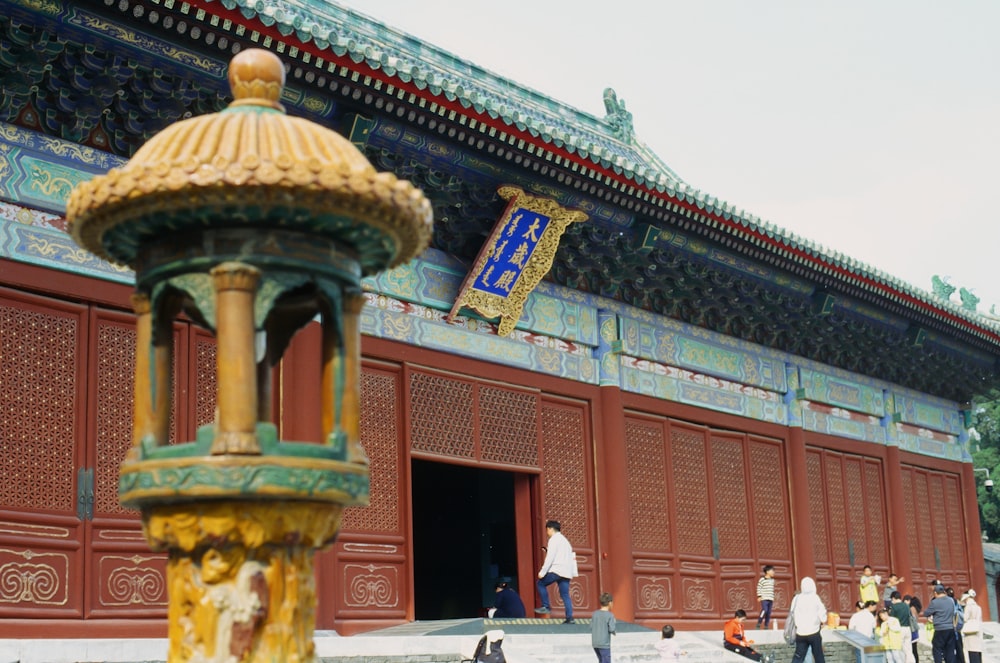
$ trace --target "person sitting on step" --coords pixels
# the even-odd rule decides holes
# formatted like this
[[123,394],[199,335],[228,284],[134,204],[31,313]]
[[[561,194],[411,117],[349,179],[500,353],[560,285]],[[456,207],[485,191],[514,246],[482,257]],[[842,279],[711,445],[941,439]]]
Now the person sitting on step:
[[747,615],[746,610],[740,609],[735,612],[734,618],[726,622],[724,629],[724,647],[729,650],[741,655],[754,661],[761,661],[763,656],[750,647],[753,641],[746,638],[743,623]]

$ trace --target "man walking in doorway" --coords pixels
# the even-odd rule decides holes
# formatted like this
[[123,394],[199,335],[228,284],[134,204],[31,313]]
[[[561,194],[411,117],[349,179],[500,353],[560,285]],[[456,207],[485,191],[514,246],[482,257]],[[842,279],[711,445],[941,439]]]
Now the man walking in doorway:
[[549,596],[547,588],[553,583],[557,583],[559,593],[565,607],[565,613],[566,617],[563,623],[574,624],[572,605],[569,589],[570,579],[578,575],[575,554],[569,541],[561,532],[560,522],[550,519],[546,524],[546,532],[549,537],[545,560],[539,572],[537,585],[542,604],[540,608],[536,608],[535,612],[541,614],[547,614],[551,612]]

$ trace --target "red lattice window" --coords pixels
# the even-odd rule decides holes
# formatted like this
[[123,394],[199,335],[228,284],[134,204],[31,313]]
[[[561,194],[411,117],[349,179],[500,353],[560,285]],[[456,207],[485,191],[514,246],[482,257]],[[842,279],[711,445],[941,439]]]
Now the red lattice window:
[[400,530],[399,506],[401,502],[400,493],[399,459],[401,452],[400,446],[398,377],[394,374],[366,368],[362,373],[360,390],[361,412],[361,441],[370,463],[370,505],[363,508],[349,508],[345,509],[342,530],[371,532],[396,533]]
[[626,434],[626,459],[632,540],[632,546],[636,551],[670,552],[670,512],[666,487],[666,470],[664,423],[627,418],[625,426]]
[[678,553],[702,556],[711,556],[713,551],[712,547],[708,489],[706,479],[708,475],[705,447],[705,434],[701,431],[693,431],[676,425],[671,427],[670,435],[678,535]]
[[481,457],[484,461],[522,466],[538,467],[538,394],[488,385],[482,385],[479,389],[479,404]]
[[[855,557],[861,564],[874,564],[869,538],[867,516],[869,501],[865,495],[861,461],[857,458],[845,458],[843,462],[845,482],[847,489],[845,507],[848,513],[848,538],[853,541]],[[831,503],[832,506],[843,503]]]
[[74,446],[78,436],[78,400],[85,392],[80,380],[79,363],[82,359],[79,344],[82,322],[77,312],[38,308],[13,300],[0,300],[0,479],[0,504],[12,508],[72,512],[75,508],[76,465],[74,461]]
[[846,565],[851,564],[845,505],[845,495],[843,470],[839,457],[826,456],[825,461],[826,489],[826,499],[825,504],[829,514],[831,551],[834,563]]
[[751,480],[751,490],[753,497],[754,521],[753,531],[757,547],[758,556],[765,560],[790,559],[791,555],[786,526],[789,520],[787,506],[784,497],[784,472],[781,447],[776,443],[751,441],[750,446]]
[[883,471],[880,463],[864,462],[865,483],[867,494],[865,503],[868,507],[869,523],[867,530],[870,537],[869,555],[870,564],[883,568],[887,568],[889,564],[888,553],[888,538],[885,527],[884,503],[885,505],[884,493],[882,489]]
[[932,523],[932,540],[939,556],[941,569],[949,569],[953,567],[949,546],[946,538],[948,534],[948,515],[943,506],[945,502],[945,493],[942,476],[938,474],[928,476],[928,490],[931,504],[937,505],[929,511],[928,515]]
[[724,558],[745,558],[751,555],[750,538],[748,524],[748,504],[742,440],[719,437],[713,437],[711,444],[712,466],[712,483],[715,503],[720,555]]
[[473,417],[473,383],[435,374],[413,372],[410,376],[410,391],[411,447],[413,451],[470,459],[475,458],[475,429]]
[[196,428],[213,423],[215,419],[217,392],[216,339],[206,332],[198,330],[193,334],[195,347],[195,379],[196,391],[195,398]]
[[586,455],[588,451],[586,442],[589,438],[585,427],[587,419],[583,405],[543,402],[541,411],[543,448],[544,510],[543,518],[559,520],[563,532],[576,547],[591,547],[592,539],[587,515],[590,502],[586,488],[590,481],[587,469]]
[[119,504],[117,486],[120,465],[132,443],[133,406],[136,334],[135,326],[125,323],[98,319],[97,324],[96,414],[95,513],[109,515],[134,514]]
[[829,546],[829,537],[826,516],[827,505],[823,477],[823,460],[819,452],[807,451],[806,456],[806,468],[808,481],[810,524],[810,535],[813,540],[814,557],[817,562],[830,563]]
[[904,467],[901,473],[901,479],[903,494],[903,500],[906,523],[904,530],[911,533],[906,537],[911,564],[917,567],[921,566],[920,559],[920,527],[917,521],[916,504],[914,496],[914,476],[912,470]]
[[925,473],[916,473],[915,478],[915,495],[918,508],[915,520],[918,534],[917,538],[920,546],[920,554],[911,559],[911,564],[916,565],[919,559],[919,565],[925,569],[933,569],[935,565],[934,544],[931,510],[930,506],[931,502],[928,477]]
[[944,510],[947,515],[948,526],[947,535],[947,541],[941,541],[939,545],[950,547],[951,569],[968,569],[967,549],[964,544],[966,539],[965,519],[962,508],[960,481],[959,477],[955,475],[943,475],[944,499]]

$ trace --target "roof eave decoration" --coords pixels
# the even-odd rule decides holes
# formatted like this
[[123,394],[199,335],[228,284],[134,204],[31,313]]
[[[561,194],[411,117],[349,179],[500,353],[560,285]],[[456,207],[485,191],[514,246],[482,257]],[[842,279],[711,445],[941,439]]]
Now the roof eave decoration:
[[275,33],[272,37],[294,38],[304,46],[311,43],[320,58],[323,51],[382,72],[419,92],[427,92],[459,110],[469,111],[490,120],[499,120],[511,130],[522,133],[525,140],[538,139],[569,156],[574,155],[594,167],[612,172],[619,171],[638,183],[658,189],[680,183],[680,178],[662,162],[643,164],[649,152],[634,140],[622,139],[616,126],[616,118],[599,118],[566,105],[433,46],[418,42],[413,38],[373,19],[328,1],[306,0],[273,0],[265,4],[254,0],[188,0],[195,11],[221,6],[239,23],[255,18]]
[[[458,122],[483,131],[499,131],[509,134],[511,145],[523,141],[530,152],[545,151],[544,158],[644,202],[708,226],[709,232],[735,237],[761,250],[856,287],[864,288],[890,301],[943,322],[1000,347],[1000,326],[986,317],[939,300],[923,290],[847,256],[827,250],[695,188],[680,180],[653,152],[633,138],[628,146],[614,132],[624,106],[614,98],[614,107],[606,105],[612,120],[600,119],[567,106],[369,18],[326,0],[272,0],[266,4],[253,0],[190,0],[181,7],[220,15],[257,31],[248,21],[255,19],[268,28],[259,42],[294,35],[298,47],[310,51],[318,59],[334,55],[371,68],[373,78],[381,71],[387,82],[456,113]],[[617,159],[625,154],[635,157],[634,165]]]
[[509,203],[477,257],[473,268],[466,277],[447,319],[451,321],[461,308],[467,307],[490,319],[499,318],[498,335],[507,336],[513,331],[520,317],[527,298],[551,268],[563,233],[570,223],[586,221],[588,217],[585,213],[564,208],[553,200],[532,196],[515,186],[503,186],[497,193]]

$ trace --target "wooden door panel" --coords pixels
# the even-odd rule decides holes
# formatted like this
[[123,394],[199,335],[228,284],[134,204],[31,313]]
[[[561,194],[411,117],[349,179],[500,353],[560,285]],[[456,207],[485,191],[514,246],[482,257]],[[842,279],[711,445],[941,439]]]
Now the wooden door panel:
[[[142,534],[138,515],[118,504],[117,483],[120,465],[131,444],[136,333],[132,313],[71,303],[0,288],[0,616],[52,618],[164,617],[166,612],[165,556],[151,554]],[[172,443],[196,427],[188,412],[198,412],[209,421],[214,417],[214,337],[201,331],[197,346],[200,354],[191,358],[191,325],[180,321],[174,325],[174,385],[170,437]]]
[[[83,616],[84,590],[84,555],[82,529],[77,519],[15,510],[0,510],[0,617],[13,618],[79,618]],[[16,637],[16,633],[0,630],[4,637]]]
[[85,413],[85,352],[87,337],[87,309],[82,306],[0,289],[0,617],[80,617],[83,604],[83,534],[77,509],[78,469],[82,460]]
[[815,563],[817,587],[829,610],[846,615],[853,613],[853,605],[859,598],[859,580],[862,567],[870,563],[879,573],[888,574],[888,531],[884,507],[883,467],[878,459],[811,447],[806,452],[811,530]]
[[[711,438],[711,479],[714,516],[713,520],[716,525],[719,558],[731,561],[749,561],[753,557],[749,525],[751,502],[747,487],[748,480],[743,437],[730,434],[712,433]],[[751,579],[756,582],[755,571],[751,571]],[[755,600],[755,593],[751,593],[748,599]],[[727,590],[726,595],[730,594],[732,590]]]
[[[85,464],[94,472],[94,499],[92,516],[85,522],[87,561],[86,618],[165,617],[167,602],[165,571],[166,555],[151,553],[143,535],[138,512],[121,506],[118,497],[118,477],[121,464],[133,442],[133,412],[136,345],[135,316],[129,313],[95,308],[91,311],[90,388],[88,449]],[[184,324],[177,324],[174,333],[174,356],[185,356]],[[177,413],[177,367],[180,362],[175,360],[173,368],[174,399],[171,412]],[[171,437],[176,436],[177,416],[171,416]]]
[[627,413],[625,422],[626,440],[625,444],[628,485],[630,529],[632,538],[635,614],[637,618],[654,619],[676,615],[679,609],[674,600],[679,594],[673,586],[674,547],[672,543],[672,515],[667,455],[667,427],[663,418]]
[[94,618],[166,618],[167,605],[166,566],[166,554],[152,553],[139,529],[128,529],[118,526],[103,528],[96,524],[91,530],[92,543],[88,552],[90,562],[88,573],[90,588],[87,617]]
[[[544,484],[541,490],[544,517],[559,520],[563,532],[572,544],[577,556],[579,575],[571,581],[570,592],[574,609],[592,610],[597,608],[597,599],[600,591],[596,547],[593,483],[592,449],[589,404],[582,401],[544,396],[541,401],[540,411],[541,431],[541,459]],[[561,605],[561,599],[555,594],[553,606]],[[543,560],[538,557],[534,568],[539,568]]]
[[[725,431],[634,411],[626,413],[626,447],[633,544],[633,569],[637,616],[645,619],[682,618],[723,618],[736,609],[754,605],[757,578],[762,564],[772,564],[787,578],[792,578],[790,511],[786,488],[782,441],[758,437],[735,431]],[[790,599],[794,591],[792,580],[778,580],[776,595]]]
[[354,620],[403,620],[412,615],[411,568],[406,530],[406,521],[409,490],[403,464],[405,457],[403,423],[404,412],[401,369],[396,365],[364,361],[360,387],[360,425],[361,443],[369,460],[371,486],[368,507],[346,508],[337,542],[329,551],[320,554],[317,559],[319,593],[318,624],[329,629]]
[[932,580],[937,579],[956,588],[970,586],[969,558],[963,544],[966,525],[962,509],[961,478],[958,474],[912,466],[903,466],[902,472],[907,531],[911,532],[910,541],[911,566],[910,579],[915,586],[924,587]]
[[680,556],[693,560],[708,561],[712,559],[712,536],[709,503],[708,468],[706,454],[705,430],[681,425],[672,422],[670,429],[670,456],[674,489],[678,550]]

